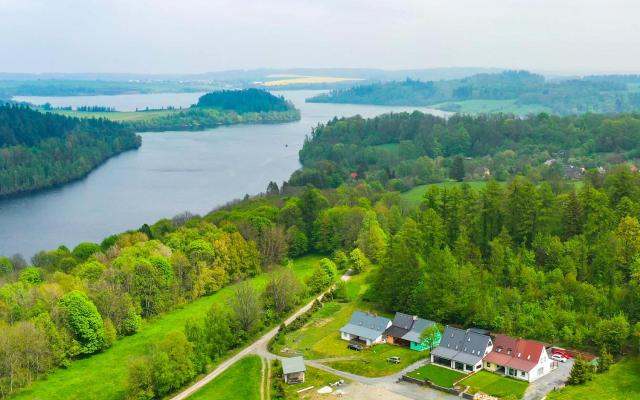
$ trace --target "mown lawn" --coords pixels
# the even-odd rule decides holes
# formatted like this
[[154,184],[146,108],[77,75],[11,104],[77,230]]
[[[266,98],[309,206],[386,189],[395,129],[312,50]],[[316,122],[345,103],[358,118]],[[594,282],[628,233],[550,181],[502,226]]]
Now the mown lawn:
[[457,371],[452,370],[431,364],[427,364],[407,374],[409,376],[413,378],[425,381],[428,380],[439,386],[449,388],[453,387],[454,383],[465,376],[465,374]]
[[467,385],[471,387],[470,393],[475,393],[479,391],[497,397],[504,397],[512,395],[519,399],[523,396],[528,386],[528,382],[513,379],[486,371],[482,370],[466,379],[461,382],[461,385]]
[[549,393],[547,400],[582,400],[587,399],[610,400],[623,400],[640,399],[640,358],[636,357],[631,357],[622,359],[611,367],[610,371],[603,374],[596,374],[593,380],[584,385],[572,386],[567,386],[560,390]]
[[[160,340],[169,332],[183,329],[185,320],[192,316],[203,316],[213,303],[225,303],[233,294],[233,286],[229,286],[208,297],[201,298],[180,308],[167,313],[153,320],[145,322],[137,334],[120,339],[109,349],[101,353],[74,362],[66,369],[58,369],[51,373],[46,379],[40,380],[12,397],[16,399],[45,400],[102,399],[124,399],[129,359],[144,354],[148,345]],[[302,279],[309,277],[320,257],[308,256],[294,261],[294,271]],[[266,285],[268,274],[263,274],[249,280],[256,288],[261,289]]]
[[[340,338],[339,329],[349,321],[353,312],[357,310],[375,312],[371,304],[364,302],[361,298],[368,288],[374,271],[354,276],[347,284],[346,291],[351,302],[347,303],[331,302],[327,303],[313,315],[312,319],[302,328],[286,335],[284,342],[275,345],[274,350],[281,355],[290,356],[299,354],[308,359],[322,359],[342,357],[350,357],[354,359],[328,362],[327,365],[340,370],[360,375],[373,377],[389,375],[399,371],[415,362],[428,356],[429,352],[419,352],[396,346],[385,344],[376,345],[359,352],[347,349],[348,343]],[[393,364],[386,361],[386,357],[399,356],[401,360],[400,364]],[[391,319],[392,315],[385,315]]]
[[259,356],[248,356],[239,361],[218,377],[188,398],[191,400],[223,400],[232,399],[255,400],[260,400],[261,370],[262,366]]

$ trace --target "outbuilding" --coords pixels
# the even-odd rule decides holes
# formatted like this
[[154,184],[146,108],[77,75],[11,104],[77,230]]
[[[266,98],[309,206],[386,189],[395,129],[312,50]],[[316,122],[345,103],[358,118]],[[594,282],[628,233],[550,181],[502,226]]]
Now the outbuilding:
[[294,357],[290,358],[284,358],[281,360],[283,373],[284,382],[288,384],[293,384],[304,383],[305,379],[305,375],[306,369],[303,357]]

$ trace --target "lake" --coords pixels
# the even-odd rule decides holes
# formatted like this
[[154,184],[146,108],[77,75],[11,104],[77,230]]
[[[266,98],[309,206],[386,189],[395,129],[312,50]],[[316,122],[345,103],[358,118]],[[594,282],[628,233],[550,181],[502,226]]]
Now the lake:
[[[284,91],[273,93],[281,94],[293,102],[301,111],[301,121],[279,124],[226,126],[197,132],[164,132],[142,133],[142,145],[137,151],[130,151],[110,159],[83,179],[60,187],[20,197],[0,201],[0,256],[20,253],[29,259],[36,251],[53,249],[62,244],[71,248],[83,241],[99,242],[108,235],[139,227],[146,222],[150,224],[164,217],[171,217],[185,211],[204,214],[216,207],[245,195],[263,192],[270,180],[280,183],[288,179],[291,173],[299,167],[298,152],[311,128],[334,117],[360,115],[369,117],[388,112],[412,111],[416,107],[401,107],[307,103],[303,100],[319,92],[313,91]],[[200,94],[196,93],[66,97],[22,97],[18,99],[38,104],[48,103],[67,106],[95,105],[112,107],[124,111],[148,107],[187,106],[196,102]],[[418,108],[423,111],[443,115],[441,111]]]

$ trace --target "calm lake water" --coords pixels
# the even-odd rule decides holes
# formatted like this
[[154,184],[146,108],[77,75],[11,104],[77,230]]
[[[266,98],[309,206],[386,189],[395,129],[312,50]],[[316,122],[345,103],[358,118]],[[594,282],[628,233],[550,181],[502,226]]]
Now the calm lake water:
[[[269,181],[281,182],[289,178],[290,174],[299,167],[298,151],[311,128],[336,116],[350,116],[358,114],[368,117],[387,112],[412,111],[413,107],[394,107],[305,103],[304,99],[318,92],[311,91],[279,91],[301,110],[302,119],[294,123],[262,125],[239,125],[223,127],[197,132],[159,132],[141,134],[143,145],[136,151],[129,151],[109,160],[82,180],[53,189],[22,197],[0,201],[0,256],[20,253],[29,258],[39,250],[55,248],[62,244],[72,247],[83,241],[99,242],[108,235],[139,227],[144,223],[153,223],[162,217],[171,217],[185,211],[201,214],[234,199],[264,191]],[[47,103],[68,106],[93,105],[110,106],[122,111],[140,109],[147,107],[187,106],[196,102],[199,93],[77,97],[21,97],[20,99],[38,104]],[[437,114],[445,114],[436,110],[420,109]]]

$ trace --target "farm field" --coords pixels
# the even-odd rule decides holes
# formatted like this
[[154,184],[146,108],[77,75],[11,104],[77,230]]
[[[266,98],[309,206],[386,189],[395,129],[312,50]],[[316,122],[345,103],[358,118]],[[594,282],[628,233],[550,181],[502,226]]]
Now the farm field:
[[[345,290],[350,301],[345,303],[335,301],[327,303],[313,315],[312,320],[300,329],[286,335],[285,340],[275,345],[274,352],[282,356],[302,355],[308,359],[317,359],[342,358],[341,360],[331,361],[327,365],[340,370],[360,375],[373,377],[389,375],[399,371],[415,362],[428,356],[429,352],[418,352],[402,347],[385,344],[376,345],[358,352],[347,348],[348,343],[340,338],[339,329],[349,321],[353,312],[357,310],[375,312],[371,305],[362,300],[363,295],[369,287],[371,276],[374,271],[369,272],[354,276],[347,284]],[[385,360],[393,356],[401,357],[400,364],[391,364]],[[392,318],[391,314],[385,316]]]
[[341,77],[321,76],[290,76],[288,77],[282,77],[282,79],[278,79],[264,82],[263,85],[267,87],[285,86],[289,85],[304,84],[313,84],[332,83],[336,83],[350,81],[359,81],[363,79],[357,78],[345,78]]
[[593,380],[583,385],[571,386],[567,386],[560,390],[549,393],[546,400],[572,400],[587,399],[610,400],[628,400],[640,398],[640,358],[636,357],[629,357],[621,360],[612,366],[610,370],[603,374],[595,374]]
[[262,365],[260,358],[257,356],[249,356],[242,359],[214,380],[188,398],[191,400],[222,400],[231,399],[260,400],[261,371]]
[[164,110],[142,111],[127,111],[119,112],[121,111],[109,112],[86,112],[62,110],[55,110],[54,113],[66,116],[80,118],[103,118],[114,121],[123,122],[132,122],[141,121],[158,117],[162,117],[174,113],[179,112],[179,110]]
[[466,379],[461,382],[461,385],[467,385],[471,387],[470,392],[472,394],[480,391],[496,397],[505,397],[511,395],[519,399],[522,398],[528,386],[527,382],[509,378],[493,373],[482,370]]
[[[153,320],[144,322],[139,332],[134,335],[123,338],[115,342],[113,346],[106,351],[87,358],[74,361],[68,368],[55,370],[46,379],[40,380],[12,397],[16,399],[45,400],[102,399],[124,399],[128,367],[128,361],[133,357],[143,355],[148,345],[161,339],[169,332],[183,329],[185,320],[191,316],[203,316],[213,303],[223,303],[233,296],[233,285],[224,288],[210,296],[201,298],[185,306],[162,315]],[[316,256],[307,256],[294,261],[294,270],[299,278],[303,280],[310,276],[320,258]],[[262,274],[249,281],[258,289],[263,289],[267,282],[268,274]]]
[[465,376],[466,374],[431,364],[428,364],[417,369],[407,374],[409,376],[413,378],[425,381],[428,380],[439,386],[449,388],[453,387],[453,384]]

